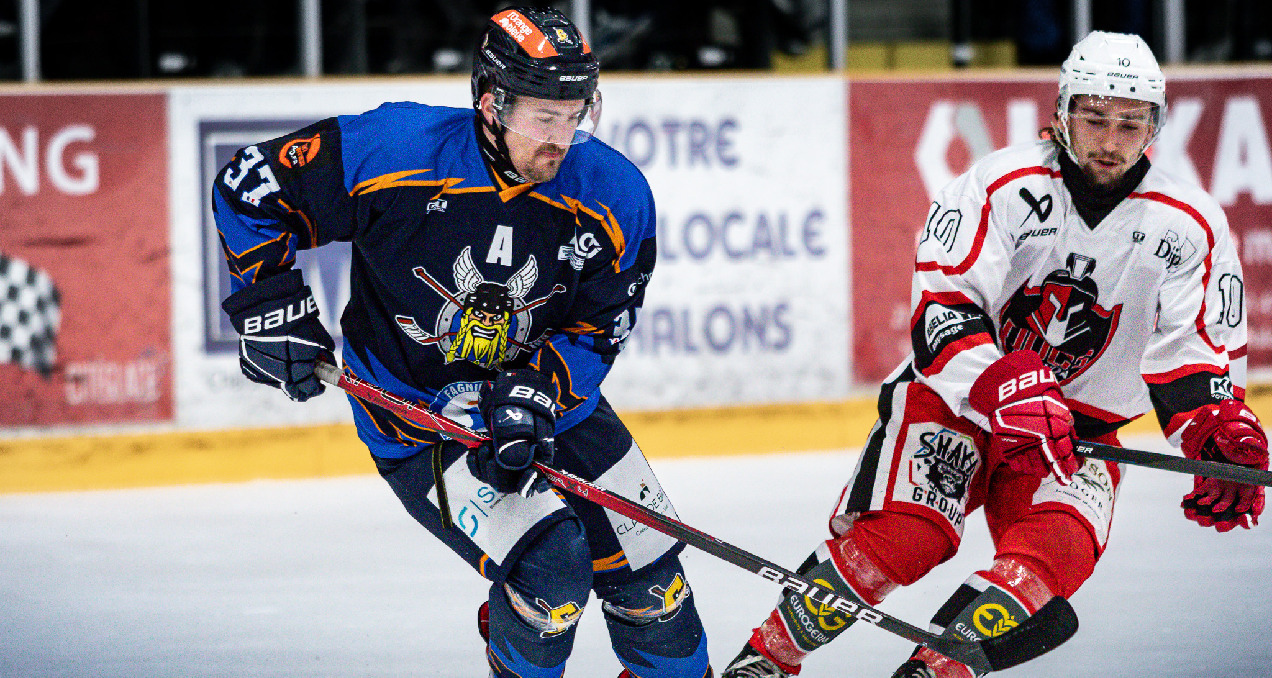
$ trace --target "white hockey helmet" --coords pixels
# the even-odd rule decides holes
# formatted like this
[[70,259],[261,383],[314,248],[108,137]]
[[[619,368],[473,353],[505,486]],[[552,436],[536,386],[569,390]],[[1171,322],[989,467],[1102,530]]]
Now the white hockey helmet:
[[1149,46],[1137,35],[1094,31],[1077,43],[1061,67],[1057,105],[1057,115],[1061,123],[1056,131],[1060,142],[1068,151],[1068,120],[1071,99],[1077,95],[1090,95],[1114,97],[1143,101],[1153,106],[1152,121],[1154,129],[1146,147],[1155,140],[1164,118],[1166,105],[1164,76]]

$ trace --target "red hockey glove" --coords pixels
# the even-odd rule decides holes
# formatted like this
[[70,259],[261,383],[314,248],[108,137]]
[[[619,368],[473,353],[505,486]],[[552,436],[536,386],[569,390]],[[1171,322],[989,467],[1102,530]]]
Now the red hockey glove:
[[[1182,450],[1187,458],[1228,463],[1264,470],[1269,468],[1268,439],[1256,415],[1241,401],[1229,399],[1216,404],[1206,405],[1186,424],[1181,434]],[[1183,498],[1181,505],[1187,518],[1207,527],[1213,526],[1218,532],[1226,532],[1240,526],[1248,529],[1257,523],[1265,505],[1265,489],[1261,486],[1248,485],[1235,482],[1194,476],[1194,490]]]
[[989,418],[992,436],[991,446],[999,451],[1008,465],[1016,472],[1041,477],[1053,474],[1061,484],[1068,484],[1081,463],[1073,453],[1073,417],[1051,370],[1044,365],[1038,355],[1031,351],[1018,351],[1006,355],[987,368],[973,384],[969,393],[970,404],[977,411]]

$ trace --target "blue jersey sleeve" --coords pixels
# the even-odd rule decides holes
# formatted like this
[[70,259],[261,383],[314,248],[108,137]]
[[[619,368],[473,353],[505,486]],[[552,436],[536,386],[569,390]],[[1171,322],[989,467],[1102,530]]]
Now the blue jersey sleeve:
[[344,185],[340,129],[335,118],[331,118],[279,138],[245,147],[218,173],[214,182],[212,201],[215,221],[232,280],[233,291],[292,268],[296,251],[351,238],[356,205]]
[[[581,177],[588,185],[607,187],[606,191],[584,192],[584,199],[566,201],[577,213],[580,226],[574,249],[585,259],[583,273],[567,322],[536,352],[531,365],[553,375],[560,389],[560,403],[563,413],[557,426],[563,431],[589,415],[599,401],[601,385],[636,322],[656,260],[656,215],[652,193],[642,174],[625,159],[606,147],[614,161],[594,164],[592,172]],[[587,257],[593,247],[604,255]]]

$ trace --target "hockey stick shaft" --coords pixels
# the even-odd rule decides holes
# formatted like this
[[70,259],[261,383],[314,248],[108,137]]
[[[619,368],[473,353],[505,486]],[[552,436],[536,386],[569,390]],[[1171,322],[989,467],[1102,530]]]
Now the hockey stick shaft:
[[[1002,635],[977,642],[937,636],[858,601],[839,595],[769,561],[573,475],[536,462],[535,466],[554,486],[620,514],[780,585],[821,605],[871,624],[961,662],[982,673],[1006,669],[1034,658],[1064,642],[1076,632],[1077,620],[1071,606],[1058,596],[1020,625]],[[416,424],[448,436],[471,448],[486,440],[486,436],[329,365],[319,362],[316,371],[319,379],[339,387],[358,398],[386,409]]]
[[1083,441],[1076,441],[1074,448],[1075,453],[1091,458],[1231,481],[1246,484],[1272,487],[1272,472],[1225,463],[1191,459],[1179,456],[1129,449],[1098,443]]

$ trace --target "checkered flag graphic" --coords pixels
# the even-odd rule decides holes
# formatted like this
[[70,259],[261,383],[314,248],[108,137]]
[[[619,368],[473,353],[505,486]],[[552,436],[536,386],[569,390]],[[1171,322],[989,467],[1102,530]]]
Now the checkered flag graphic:
[[60,295],[51,278],[46,272],[33,268],[25,261],[0,253],[0,363],[12,363],[37,371],[46,378],[52,374],[56,357],[56,337],[61,318]]

